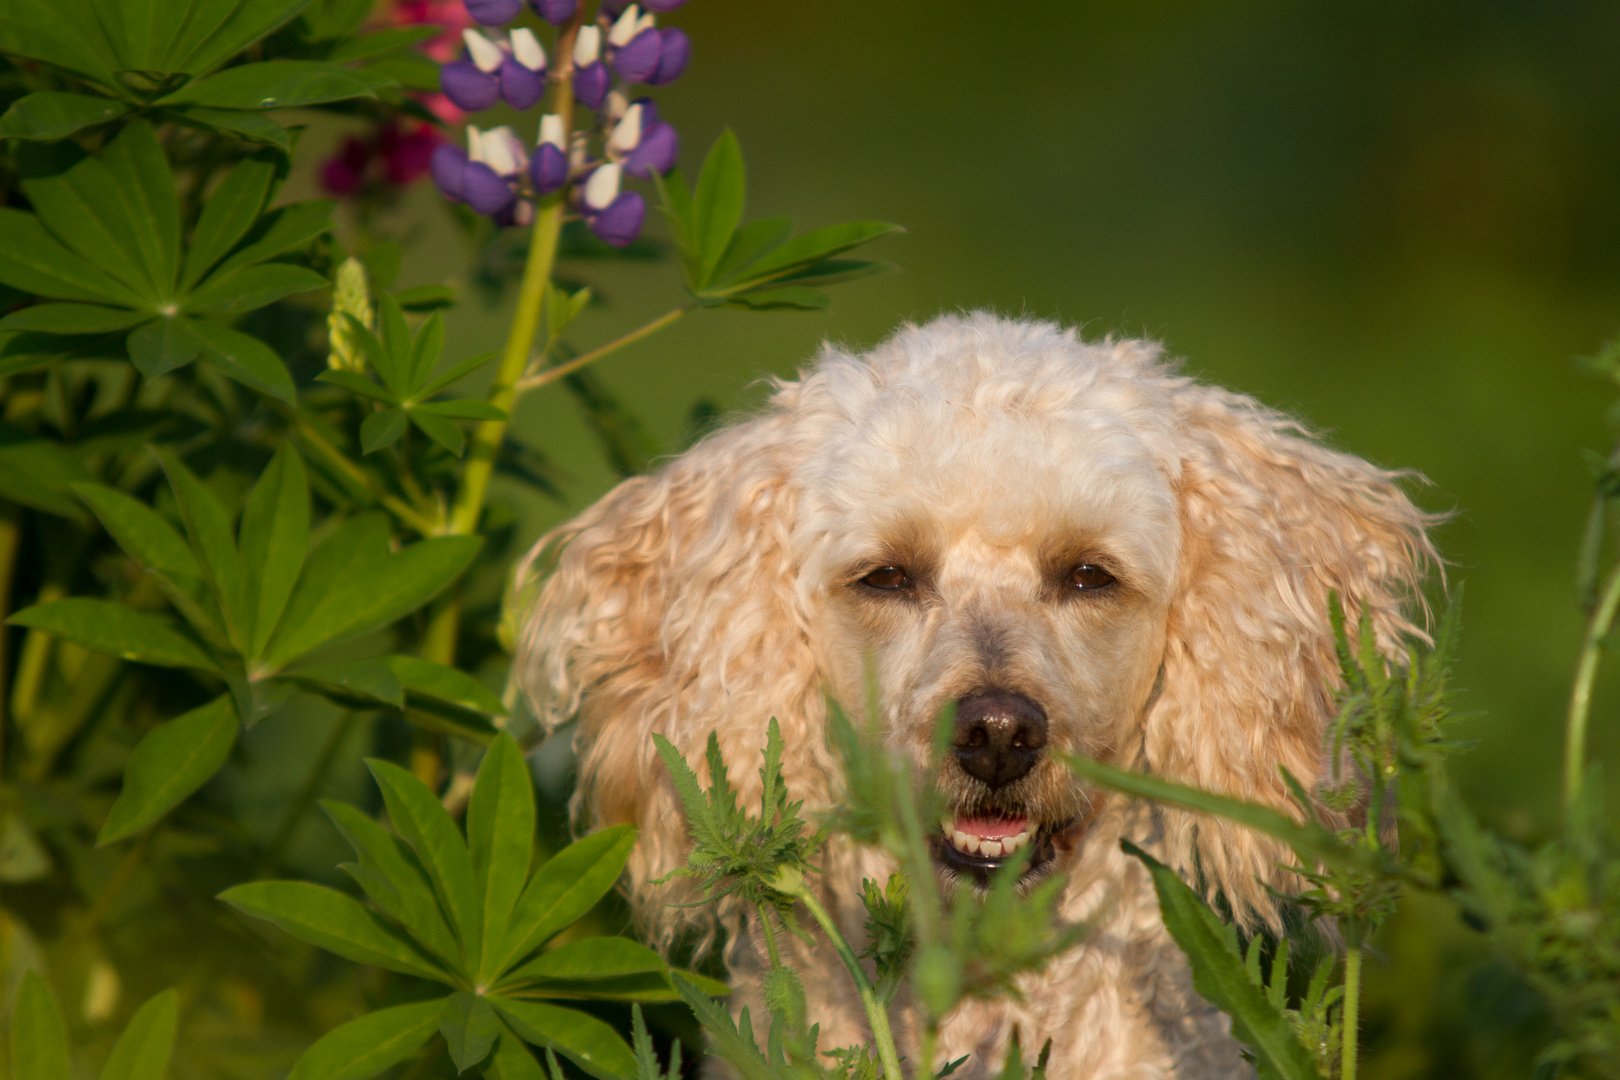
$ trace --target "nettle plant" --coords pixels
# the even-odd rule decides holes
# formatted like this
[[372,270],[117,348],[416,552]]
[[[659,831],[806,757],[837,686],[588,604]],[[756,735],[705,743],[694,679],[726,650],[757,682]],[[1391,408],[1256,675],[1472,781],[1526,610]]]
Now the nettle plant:
[[[494,478],[556,496],[544,453],[513,436],[511,414],[522,395],[554,384],[572,394],[616,470],[633,473],[655,452],[590,364],[700,308],[819,309],[827,286],[884,268],[849,252],[897,229],[863,222],[793,235],[785,218],[744,223],[745,175],[737,139],[724,133],[687,186],[675,130],[642,92],[683,74],[692,42],[658,20],[680,5],[491,0],[439,4],[428,24],[371,0],[204,0],[183,10],[124,0],[22,0],[0,6],[0,618],[0,949],[16,1076],[57,1077],[104,1060],[108,1076],[159,1076],[171,1050],[177,1074],[363,1076],[396,1066],[421,1074],[633,1076],[653,1055],[647,1026],[623,1008],[724,989],[617,935],[626,922],[611,893],[633,836],[609,830],[565,847],[558,790],[538,807],[519,741],[535,738],[507,677],[511,618],[499,601],[515,550],[514,511],[491,492]],[[472,284],[499,288],[503,257],[524,259],[505,348],[479,357],[457,350],[441,314],[463,292],[442,281],[395,289],[402,256],[385,192],[325,163],[322,182],[359,193],[342,239],[329,200],[286,201],[304,130],[362,129],[354,144],[418,151],[473,249]],[[605,256],[658,257],[669,251],[689,295],[676,310],[602,343],[575,342],[572,321],[601,291],[582,284]],[[508,122],[448,133],[442,118],[500,104]],[[437,62],[420,52],[459,30],[464,55]],[[331,870],[340,836],[356,851],[346,879]],[[663,235],[641,236],[652,196],[664,210]]]

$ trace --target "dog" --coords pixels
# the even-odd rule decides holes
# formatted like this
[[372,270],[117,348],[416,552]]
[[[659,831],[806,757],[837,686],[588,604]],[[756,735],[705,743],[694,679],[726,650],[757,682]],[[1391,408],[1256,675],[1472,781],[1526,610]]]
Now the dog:
[[[1148,875],[1119,846],[1128,837],[1219,896],[1247,926],[1281,926],[1270,886],[1293,886],[1287,850],[1237,825],[1103,794],[1064,769],[1052,752],[1077,753],[1298,813],[1278,766],[1310,788],[1326,781],[1337,669],[1328,610],[1335,591],[1353,619],[1367,611],[1388,654],[1419,629],[1418,591],[1435,556],[1425,515],[1401,489],[1402,476],[1326,446],[1297,422],[1244,396],[1190,379],[1151,342],[1110,338],[1092,343],[1054,323],[968,312],[905,327],[863,356],[829,346],[793,380],[778,380],[763,411],[715,432],[653,473],[630,479],[536,545],[530,567],[549,567],[520,638],[520,678],[538,716],[552,728],[577,716],[578,820],[589,829],[627,821],[640,830],[627,872],[629,898],[652,939],[664,945],[714,913],[691,905],[690,879],[660,880],[685,862],[686,824],[651,737],[666,735],[704,776],[703,745],[715,731],[742,801],[759,796],[758,758],[768,717],[781,722],[786,783],[811,814],[836,800],[841,777],[824,732],[829,697],[859,716],[875,657],[883,738],[927,766],[937,714],[955,705],[954,747],[934,775],[953,812],[932,842],[941,881],[966,889],[1027,845],[1030,877],[1066,875],[1061,915],[1093,927],[1083,942],[1020,981],[1016,999],[963,1003],[944,1022],[934,1068],[965,1054],[964,1080],[994,1075],[1015,1032],[1026,1052],[1051,1040],[1051,1079],[1253,1076],[1224,1016],[1196,995],[1186,961],[1164,929]],[[788,942],[827,1047],[870,1040],[860,1003],[834,950]],[[893,867],[876,851],[832,843],[820,878],[828,906],[852,942],[863,940],[862,879],[885,880]],[[763,943],[735,912],[725,955],[734,991],[730,1006],[762,1014]],[[894,1022],[903,1053],[917,1053],[918,1015],[903,999]]]

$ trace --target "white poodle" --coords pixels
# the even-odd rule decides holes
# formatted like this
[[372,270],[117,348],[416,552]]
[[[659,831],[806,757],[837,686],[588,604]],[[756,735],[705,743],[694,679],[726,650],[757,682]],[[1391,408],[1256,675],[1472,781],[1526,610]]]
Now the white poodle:
[[[650,884],[684,862],[685,823],[650,736],[667,735],[701,772],[704,741],[717,730],[736,787],[758,798],[758,755],[768,717],[780,718],[789,788],[812,812],[834,799],[841,783],[822,730],[828,694],[859,715],[865,656],[876,656],[886,737],[927,762],[933,721],[945,703],[957,703],[956,747],[937,778],[955,812],[933,844],[942,879],[976,881],[1022,845],[1034,845],[1030,875],[1065,874],[1064,915],[1093,922],[1097,932],[1021,984],[1024,1000],[964,1004],[946,1021],[935,1065],[971,1053],[961,1077],[981,1077],[997,1066],[1015,1029],[1026,1049],[1052,1039],[1052,1079],[1249,1076],[1223,1016],[1195,995],[1184,959],[1163,928],[1147,875],[1118,846],[1127,836],[1224,896],[1243,919],[1277,923],[1265,882],[1285,886],[1282,850],[1245,829],[1099,794],[1046,753],[1068,750],[1287,809],[1280,764],[1309,786],[1323,778],[1336,672],[1326,599],[1336,589],[1352,615],[1368,608],[1386,647],[1415,630],[1404,612],[1432,556],[1426,523],[1390,473],[1322,445],[1298,424],[1248,398],[1186,378],[1148,341],[1087,342],[1055,324],[971,313],[907,327],[864,356],[830,347],[794,381],[779,381],[765,411],[716,432],[653,474],[628,480],[535,548],[553,567],[526,627],[519,661],[536,711],[552,726],[578,714],[579,816],[590,827],[629,821],[641,831],[629,868],[629,894],[654,937],[665,941],[705,909],[666,906],[691,886]],[[835,953],[796,946],[824,1047],[866,1040],[864,1016]],[[862,938],[861,879],[885,880],[890,869],[879,854],[845,845],[825,854],[826,900],[852,941]],[[761,942],[731,919],[732,1007],[759,1002]],[[915,1015],[901,1007],[897,1030],[915,1055]]]

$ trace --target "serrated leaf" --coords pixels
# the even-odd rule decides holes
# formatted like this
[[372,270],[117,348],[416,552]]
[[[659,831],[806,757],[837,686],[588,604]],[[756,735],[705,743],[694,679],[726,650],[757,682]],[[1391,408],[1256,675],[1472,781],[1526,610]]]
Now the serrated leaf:
[[143,307],[149,302],[142,294],[106,273],[95,263],[73,252],[50,234],[33,214],[0,206],[0,283],[40,296],[54,299],[112,303],[130,307]]
[[737,1070],[747,1080],[776,1080],[777,1074],[753,1039],[747,1008],[741,1012],[741,1029],[728,1011],[705,994],[695,985],[678,975],[672,979],[682,998],[692,1010],[707,1034],[711,1053],[716,1053]]
[[214,495],[176,455],[160,449],[154,449],[173,490],[190,543],[223,614],[233,646],[244,656],[249,655],[253,631],[250,606],[247,599],[241,564],[231,527],[230,517]]
[[150,380],[194,361],[207,346],[196,321],[184,316],[166,316],[149,321],[133,330],[126,339],[126,347],[131,360],[142,375]]
[[428,873],[472,969],[478,969],[482,938],[477,885],[470,853],[454,823],[432,791],[411,773],[386,761],[367,759],[366,763],[378,785],[396,831],[415,852]]
[[587,1072],[601,1080],[632,1080],[635,1076],[635,1060],[630,1048],[611,1026],[596,1018],[574,1010],[535,1002],[523,1002],[491,994],[488,999],[514,1031],[527,1042],[552,1049],[566,1056]]
[[692,205],[692,242],[698,257],[698,279],[691,284],[699,291],[707,285],[730,244],[742,216],[745,195],[746,179],[741,151],[734,133],[728,128],[722,132],[707,155],[700,174]]
[[221,325],[201,320],[192,320],[191,327],[204,339],[205,345],[200,354],[201,359],[237,382],[290,404],[295,401],[295,388],[290,374],[279,356],[259,339]]
[[248,657],[257,659],[274,632],[302,568],[309,541],[310,502],[307,478],[301,458],[290,442],[282,445],[255,485],[245,506],[240,525],[240,561],[252,620]]
[[58,334],[86,334],[115,332],[151,319],[151,312],[80,303],[45,303],[32,305],[15,311],[0,319],[0,330],[25,331]]
[[256,881],[227,889],[217,897],[246,914],[275,924],[293,936],[350,960],[437,981],[448,981],[448,976],[387,923],[351,897],[328,887],[305,881]]
[[481,906],[482,943],[480,953],[486,959],[479,971],[479,985],[490,985],[500,973],[493,965],[499,962],[508,923],[527,880],[535,830],[535,805],[531,778],[521,750],[511,735],[502,731],[488,748],[479,768],[466,813],[467,842]]
[[635,830],[626,824],[599,831],[569,845],[535,871],[518,902],[511,917],[501,953],[486,966],[491,970],[505,971],[588,912],[617,883],[635,840]]
[[307,268],[281,263],[264,263],[239,269],[226,274],[211,276],[182,302],[185,309],[192,312],[219,311],[235,314],[258,309],[286,296],[328,287],[329,283],[325,277]]
[[240,723],[231,696],[227,694],[155,728],[139,742],[126,765],[122,789],[97,836],[97,846],[121,840],[150,826],[204,784],[222,766],[235,742]]
[[10,1019],[11,1037],[10,1056],[11,1076],[19,1080],[71,1080],[65,1022],[45,982],[37,971],[28,970],[23,973]]
[[160,105],[196,105],[213,108],[236,109],[271,109],[295,107],[363,97],[375,97],[377,90],[390,82],[361,71],[322,61],[304,60],[271,60],[238,65],[194,82],[160,100]]
[[489,1002],[466,991],[458,991],[444,1000],[439,1017],[439,1029],[445,1040],[450,1057],[458,1072],[463,1072],[487,1058],[501,1032],[501,1026],[494,1009]]
[[320,803],[355,852],[360,863],[343,865],[377,907],[406,928],[417,941],[444,964],[464,969],[460,948],[441,910],[429,875],[413,851],[395,835],[356,808],[346,804],[324,800]]
[[171,667],[188,667],[217,673],[218,668],[213,658],[191,639],[163,620],[112,601],[75,597],[38,604],[18,612],[6,620],[9,624],[35,628],[73,642],[85,648],[141,663]]
[[128,112],[129,106],[110,98],[58,91],[36,91],[15,100],[0,118],[0,138],[16,138],[30,140],[55,140],[65,138],[85,128],[118,119]]
[[197,282],[237,244],[257,220],[266,200],[276,172],[275,165],[265,161],[248,159],[235,166],[211,193],[203,205],[183,267],[180,289],[189,292]]
[[138,1009],[116,1042],[101,1074],[100,1080],[163,1080],[174,1046],[178,1017],[178,994],[173,988],[154,995]]
[[320,1038],[303,1053],[295,1063],[287,1080],[366,1080],[415,1053],[437,1032],[442,998],[377,1010],[341,1025]]

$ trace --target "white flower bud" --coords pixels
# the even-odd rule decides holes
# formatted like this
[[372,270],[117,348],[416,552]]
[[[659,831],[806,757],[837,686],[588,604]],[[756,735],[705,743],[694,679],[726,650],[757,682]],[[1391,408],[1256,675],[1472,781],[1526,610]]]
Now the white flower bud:
[[656,27],[656,15],[650,12],[641,16],[636,25],[634,34],[630,35],[633,37],[645,30]]
[[522,144],[510,127],[502,126],[485,132],[482,140],[485,163],[499,175],[512,176],[527,166],[527,155]]
[[634,150],[641,140],[642,126],[641,122],[643,107],[639,104],[629,107],[624,116],[614,128],[607,141],[606,148],[611,155],[622,155]]
[[562,118],[556,114],[546,114],[541,117],[539,129],[539,144],[549,143],[566,153],[567,147],[567,133]]
[[575,40],[572,59],[576,66],[585,66],[598,60],[601,47],[601,31],[594,25],[583,25],[578,30]]
[[476,126],[468,125],[467,130],[467,153],[470,161],[484,162],[483,135]]
[[479,69],[487,73],[492,73],[499,69],[504,58],[502,50],[485,36],[469,28],[463,31],[463,38],[472,60]]
[[591,174],[584,187],[583,198],[587,207],[594,210],[605,209],[619,194],[621,179],[621,166],[614,162],[608,162],[600,166]]
[[609,44],[616,48],[625,46],[637,33],[641,13],[637,5],[631,3],[621,14],[609,31],[607,40]]
[[509,32],[513,58],[530,71],[540,71],[546,67],[546,53],[531,30],[527,28],[518,28]]
[[610,122],[616,122],[624,116],[629,106],[629,99],[622,89],[616,88],[609,93],[602,108]]
[[572,137],[568,152],[569,167],[571,173],[581,170],[584,166],[588,158],[588,143],[586,133],[582,132],[575,132]]

